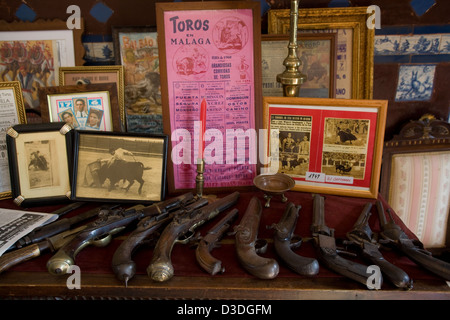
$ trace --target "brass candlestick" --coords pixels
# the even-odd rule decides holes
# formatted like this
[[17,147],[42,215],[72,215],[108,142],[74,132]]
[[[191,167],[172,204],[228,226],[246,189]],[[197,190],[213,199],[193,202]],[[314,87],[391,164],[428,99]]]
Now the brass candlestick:
[[208,194],[206,195],[203,193],[204,189],[204,173],[205,163],[204,159],[198,159],[197,167],[196,186],[196,195],[197,199],[201,199],[202,198],[207,199],[210,203],[214,202],[217,198],[217,195],[213,194]]
[[283,87],[283,96],[290,97],[298,97],[300,92],[300,87],[306,79],[306,75],[302,74],[299,70],[300,65],[301,67],[301,62],[297,55],[297,50],[298,46],[297,41],[297,34],[298,12],[298,0],[291,0],[290,21],[290,38],[288,46],[288,55],[285,59],[283,64],[287,69],[281,74],[277,75],[277,81],[281,83]]
[[203,197],[204,179],[204,174],[203,176],[204,168],[204,159],[199,159],[198,164],[197,162],[197,167],[196,186],[196,191],[198,199]]

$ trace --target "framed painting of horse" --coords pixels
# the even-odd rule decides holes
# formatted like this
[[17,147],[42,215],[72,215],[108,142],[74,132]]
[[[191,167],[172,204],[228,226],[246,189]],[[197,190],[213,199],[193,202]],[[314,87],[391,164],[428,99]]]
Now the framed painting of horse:
[[164,200],[165,196],[166,167],[168,136],[162,135],[97,131],[83,130],[75,130],[74,143],[74,163],[72,185],[72,199],[80,201],[114,202],[125,203],[151,203]]
[[292,177],[295,181],[295,185],[292,190],[315,193],[323,193],[377,199],[387,110],[387,100],[370,100],[318,98],[263,97],[263,125],[268,133],[267,157],[270,161],[270,170],[286,174]]
[[37,206],[52,203],[56,203],[69,201],[71,193],[71,182],[73,138],[73,128],[62,121],[53,123],[33,124],[18,124],[11,127],[6,131],[6,140],[12,192],[12,196],[16,205],[24,207]]

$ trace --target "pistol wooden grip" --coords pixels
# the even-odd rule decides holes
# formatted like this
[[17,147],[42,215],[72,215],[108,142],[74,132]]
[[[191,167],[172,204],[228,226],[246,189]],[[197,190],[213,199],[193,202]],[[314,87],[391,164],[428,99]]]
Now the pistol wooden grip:
[[36,244],[34,244],[5,254],[0,257],[0,273],[16,265],[29,260],[35,257],[40,256],[40,247]]
[[210,250],[207,243],[203,241],[200,241],[196,249],[196,259],[197,261],[203,269],[209,273],[209,274],[214,275],[220,272],[224,272],[221,261],[217,259],[210,254]]

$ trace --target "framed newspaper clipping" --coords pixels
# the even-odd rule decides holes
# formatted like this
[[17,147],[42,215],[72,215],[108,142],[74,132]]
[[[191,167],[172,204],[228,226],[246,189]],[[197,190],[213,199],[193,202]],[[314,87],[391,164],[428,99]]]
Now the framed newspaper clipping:
[[6,131],[11,127],[17,124],[26,124],[26,116],[20,82],[16,81],[12,81],[10,82],[0,82],[0,159],[0,199],[11,198],[11,189],[9,169],[6,141]]
[[[334,194],[348,196],[374,198],[378,197],[378,191],[385,126],[387,109],[387,100],[371,100],[312,98],[264,97],[263,101],[264,127],[271,133],[268,139],[268,155],[277,166],[277,170],[292,177],[296,183],[293,190],[306,192]],[[277,157],[273,156],[274,151],[278,151]]]
[[200,112],[202,101],[206,102],[206,121],[204,160],[204,188],[209,192],[248,187],[253,186],[253,178],[257,175],[256,151],[251,141],[256,129],[260,127],[257,109],[261,104],[261,61],[260,2],[246,1],[214,2],[156,3],[156,10],[161,77],[164,132],[171,137],[170,151],[171,155],[168,162],[168,193],[180,192],[194,188],[198,161]]

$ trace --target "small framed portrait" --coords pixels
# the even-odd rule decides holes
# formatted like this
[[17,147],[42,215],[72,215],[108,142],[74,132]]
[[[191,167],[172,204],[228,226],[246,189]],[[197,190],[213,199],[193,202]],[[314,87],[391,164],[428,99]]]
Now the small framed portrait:
[[124,124],[121,120],[117,92],[117,87],[115,83],[104,83],[100,84],[94,84],[74,85],[55,87],[40,88],[41,114],[42,122],[52,122],[65,121],[60,115],[67,111],[73,114],[74,118],[66,118],[69,122],[73,120],[73,128],[80,130],[121,131],[125,130]]
[[[148,203],[162,201],[165,197],[168,135],[155,135],[139,133],[126,133],[85,130],[74,130],[74,162],[72,190],[72,200],[82,201],[113,202],[127,203],[131,202]],[[89,112],[95,112],[92,108]]]
[[72,127],[63,122],[55,122],[43,124],[19,124],[8,128],[6,137],[13,199],[15,204],[25,207],[39,205],[50,202],[57,203],[70,200],[71,186],[72,148],[73,131]]
[[58,115],[59,121],[65,122],[67,124],[73,127],[74,128],[78,128],[79,126],[79,124],[76,117],[71,109],[66,109],[68,110],[63,109],[63,111],[59,112]]

